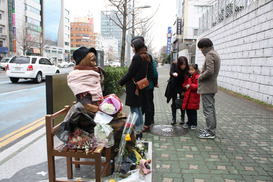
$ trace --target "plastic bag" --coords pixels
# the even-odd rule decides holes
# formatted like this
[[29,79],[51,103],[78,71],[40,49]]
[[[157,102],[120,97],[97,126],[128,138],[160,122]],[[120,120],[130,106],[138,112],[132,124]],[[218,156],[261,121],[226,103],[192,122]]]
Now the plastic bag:
[[145,182],[145,177],[141,174],[139,173],[139,169],[134,170],[130,171],[131,173],[131,175],[126,178],[119,180],[119,182]]
[[64,119],[64,120],[59,127],[57,132],[56,135],[60,140],[67,144],[68,143],[69,135],[70,132],[74,132],[75,129],[78,128],[82,129],[87,132],[89,133],[93,133],[94,132],[94,128],[96,125],[96,123],[94,121],[94,117],[91,113],[87,112],[83,106],[79,101],[78,103],[77,103],[71,107]]
[[98,123],[94,129],[94,133],[95,137],[98,141],[99,142],[103,143],[107,143],[107,147],[110,147],[114,145],[114,141],[113,128],[109,125],[101,123]]

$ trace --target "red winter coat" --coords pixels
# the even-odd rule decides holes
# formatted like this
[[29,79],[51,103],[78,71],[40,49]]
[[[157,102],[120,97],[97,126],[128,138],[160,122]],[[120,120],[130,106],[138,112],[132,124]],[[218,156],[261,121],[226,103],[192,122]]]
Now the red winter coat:
[[200,99],[200,95],[197,93],[198,83],[198,79],[199,75],[197,75],[196,73],[192,75],[193,76],[189,78],[188,76],[186,77],[184,83],[182,85],[183,88],[185,88],[185,86],[189,84],[191,85],[188,90],[185,91],[182,107],[183,110],[188,109],[198,110],[199,108]]

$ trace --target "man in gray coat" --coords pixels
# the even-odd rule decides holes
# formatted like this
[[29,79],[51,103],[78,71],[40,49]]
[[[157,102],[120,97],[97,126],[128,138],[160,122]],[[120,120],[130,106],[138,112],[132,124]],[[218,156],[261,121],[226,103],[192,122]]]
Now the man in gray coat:
[[204,129],[200,129],[200,133],[197,138],[207,138],[211,139],[215,138],[215,133],[217,121],[216,122],[215,100],[215,94],[217,93],[218,89],[217,82],[217,78],[220,68],[220,58],[218,54],[214,49],[213,44],[211,40],[207,38],[202,38],[198,43],[198,47],[202,52],[205,57],[205,60],[202,69],[201,73],[198,79],[198,89],[197,91],[201,96],[202,101],[203,105],[203,112],[205,116],[206,120],[206,128]]

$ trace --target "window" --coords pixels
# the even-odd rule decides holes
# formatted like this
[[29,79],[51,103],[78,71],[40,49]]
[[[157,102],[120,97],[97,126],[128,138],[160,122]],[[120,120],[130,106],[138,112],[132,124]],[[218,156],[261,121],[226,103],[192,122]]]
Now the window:
[[54,50],[53,51],[52,49],[52,53],[55,54],[58,52]]
[[65,15],[69,15],[69,12],[66,8],[65,11]]
[[51,65],[51,62],[49,60],[44,58],[44,63],[47,65]]
[[0,12],[0,20],[2,20],[2,14]]
[[67,18],[65,18],[65,23],[69,23],[69,19]]
[[58,51],[58,54],[62,54],[62,51]]
[[69,46],[69,42],[65,42],[65,45],[68,46]]
[[194,34],[193,32],[194,36],[196,36],[198,35],[198,29],[195,29],[193,30]]
[[4,28],[0,27],[0,33],[3,33],[3,29]]
[[3,42],[4,41],[0,40],[0,47],[3,47]]
[[31,63],[34,64],[36,63],[37,59],[38,58],[32,58]]
[[44,57],[43,59],[42,57],[39,61],[39,64],[46,64],[45,61]]
[[40,14],[40,10],[37,9],[33,7],[26,4],[25,5],[25,10],[27,10],[31,12],[36,14]]
[[50,53],[50,50],[45,50],[46,53]]

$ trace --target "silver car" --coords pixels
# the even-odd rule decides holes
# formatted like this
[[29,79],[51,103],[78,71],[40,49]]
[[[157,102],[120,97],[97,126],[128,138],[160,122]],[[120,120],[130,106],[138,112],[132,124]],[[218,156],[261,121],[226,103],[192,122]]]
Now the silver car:
[[10,58],[6,57],[8,58],[3,58],[0,63],[0,69],[1,67],[4,71],[5,70],[8,63],[11,58]]

